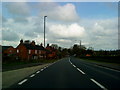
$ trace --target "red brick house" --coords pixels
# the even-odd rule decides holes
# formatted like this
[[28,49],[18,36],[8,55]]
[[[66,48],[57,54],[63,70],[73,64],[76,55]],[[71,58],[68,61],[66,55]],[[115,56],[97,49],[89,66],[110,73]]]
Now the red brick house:
[[2,52],[3,56],[9,56],[17,54],[16,53],[16,49],[12,46],[2,46]]
[[29,42],[31,41],[27,40],[23,42],[23,40],[20,40],[20,44],[17,46],[16,51],[18,58],[23,59],[21,60],[27,59],[25,60],[35,59],[44,58],[46,53],[46,52],[43,46],[41,45],[43,44],[39,45],[35,45],[35,41]]
[[51,45],[50,47],[48,43],[46,49],[47,50],[47,54],[46,55],[47,59],[52,59],[57,58],[57,50],[53,47]]

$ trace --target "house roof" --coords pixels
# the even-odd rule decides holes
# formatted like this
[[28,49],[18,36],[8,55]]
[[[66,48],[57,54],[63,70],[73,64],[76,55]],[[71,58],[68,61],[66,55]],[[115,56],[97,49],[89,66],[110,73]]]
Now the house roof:
[[2,49],[3,51],[11,47],[14,48],[11,46],[2,46]]
[[23,44],[27,49],[36,50],[45,50],[43,46],[36,45],[34,46],[30,44]]

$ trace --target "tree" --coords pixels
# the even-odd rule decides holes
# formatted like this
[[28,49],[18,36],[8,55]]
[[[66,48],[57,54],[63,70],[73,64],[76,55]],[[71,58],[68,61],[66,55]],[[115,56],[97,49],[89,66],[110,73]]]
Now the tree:
[[53,44],[50,46],[56,49],[58,49],[59,48],[57,44]]

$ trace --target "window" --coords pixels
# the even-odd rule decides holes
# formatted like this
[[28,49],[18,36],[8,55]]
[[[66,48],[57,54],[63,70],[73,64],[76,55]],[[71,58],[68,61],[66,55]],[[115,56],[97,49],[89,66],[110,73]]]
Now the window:
[[39,54],[41,54],[41,51],[39,49]]
[[29,50],[29,54],[31,54],[31,50]]
[[12,52],[12,50],[8,51],[11,52]]
[[17,48],[17,53],[19,53],[19,50]]
[[35,50],[35,54],[37,54],[37,50]]

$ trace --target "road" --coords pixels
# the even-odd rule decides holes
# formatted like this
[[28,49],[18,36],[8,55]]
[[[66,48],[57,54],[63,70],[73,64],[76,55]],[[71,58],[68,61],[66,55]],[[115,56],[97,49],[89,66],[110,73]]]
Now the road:
[[102,90],[109,90],[115,88],[120,88],[120,71],[115,70],[99,66],[87,62],[73,57],[68,57],[63,59],[62,59],[54,63],[49,66],[45,67],[38,71],[27,77],[10,87],[11,88],[96,88]]

